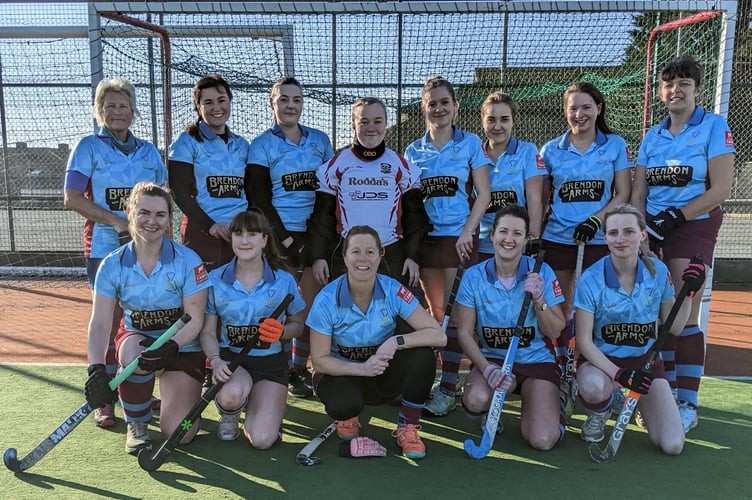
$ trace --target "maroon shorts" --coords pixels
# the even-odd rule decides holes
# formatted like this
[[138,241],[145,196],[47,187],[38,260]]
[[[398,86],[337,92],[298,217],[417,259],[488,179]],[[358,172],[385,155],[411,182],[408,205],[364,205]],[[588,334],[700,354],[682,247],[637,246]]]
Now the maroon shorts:
[[[423,239],[420,252],[419,263],[422,268],[435,268],[440,269],[455,268],[459,267],[460,260],[455,247],[458,237],[452,236],[427,236]],[[479,262],[478,257],[479,238],[477,234],[473,236],[473,250],[466,264],[466,268]]]
[[[609,356],[606,357],[612,362],[619,367],[636,370],[637,369],[643,369],[648,358],[649,352],[641,356],[625,358],[620,358]],[[652,368],[651,374],[654,379],[666,379],[665,369],[663,361],[659,356],[655,361]],[[578,366],[587,361],[584,357],[580,356],[577,364]],[[613,374],[607,374],[610,376]]]
[[[529,378],[545,380],[549,381],[558,387],[561,379],[561,372],[558,363],[550,362],[552,363],[536,363],[522,364],[514,363],[512,371],[517,380],[517,384],[514,393],[520,395],[521,388],[525,380]],[[488,361],[501,366],[503,365],[503,360],[489,358]]]
[[[689,259],[700,253],[703,257],[704,262],[708,265],[712,264],[714,251],[719,231],[723,218],[723,212],[719,206],[709,212],[709,217],[705,219],[693,220],[688,221],[684,224],[670,233],[664,241],[658,243],[663,249],[663,260],[667,262],[671,259],[684,258]],[[648,219],[654,218],[648,214]]]
[[[195,379],[202,383],[204,382],[204,376],[203,374],[206,361],[206,357],[202,351],[197,352],[179,352],[177,356],[165,367],[165,371],[183,371]],[[115,343],[116,353],[119,357],[119,350],[121,345],[125,339],[133,335],[145,336],[143,334],[126,330],[121,327],[114,339]]]
[[208,271],[219,267],[230,261],[234,255],[231,244],[220,238],[215,238],[207,233],[196,224],[192,223],[185,215],[181,224],[181,231],[182,243],[196,252],[205,264]]
[[[548,240],[543,240],[543,248],[545,251],[545,261],[554,271],[561,270],[575,270],[577,259],[577,245],[572,245],[556,243]],[[585,246],[583,265],[583,270],[588,268],[591,265],[603,257],[609,254],[608,245],[588,245]]]

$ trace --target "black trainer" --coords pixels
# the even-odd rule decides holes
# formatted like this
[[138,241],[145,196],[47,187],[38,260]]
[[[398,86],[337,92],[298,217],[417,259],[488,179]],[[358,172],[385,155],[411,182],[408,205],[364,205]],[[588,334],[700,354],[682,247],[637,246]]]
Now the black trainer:
[[298,397],[309,397],[313,395],[313,392],[310,372],[306,368],[298,371],[290,371],[288,385],[288,392],[291,396]]

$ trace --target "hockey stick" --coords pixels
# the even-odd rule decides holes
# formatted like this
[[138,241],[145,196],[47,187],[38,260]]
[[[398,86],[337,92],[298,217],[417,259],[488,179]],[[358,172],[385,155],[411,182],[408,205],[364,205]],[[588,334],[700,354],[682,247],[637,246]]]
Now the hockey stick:
[[336,431],[336,422],[331,422],[324,430],[318,434],[307,444],[304,447],[296,456],[296,463],[305,466],[311,466],[316,465],[320,462],[321,458],[311,456],[320,445],[330,436]]
[[[592,443],[587,450],[592,460],[598,463],[609,462],[615,457],[625,433],[628,425],[642,395],[638,391],[630,390],[626,398],[621,411],[615,422],[611,435],[604,449],[600,449],[596,443]],[[647,372],[651,372],[657,358],[673,323],[682,305],[684,298],[689,294],[689,284],[685,281],[665,322],[660,328],[656,340],[651,348],[649,356],[642,369]],[[702,263],[702,257],[699,255],[691,259],[691,263]]]
[[[507,391],[503,390],[495,390],[493,394],[481,441],[478,446],[469,438],[464,441],[464,449],[471,458],[478,459],[485,458],[492,448],[499,422]],[[521,310],[503,363],[502,370],[505,377],[511,377],[520,337],[524,329],[525,322],[532,299],[532,295],[526,292]],[[539,273],[545,253],[542,249],[537,255],[532,273]]]
[[[216,396],[226,382],[216,382],[199,399],[184,418],[179,425],[163,443],[154,455],[150,457],[150,449],[141,449],[138,454],[138,462],[142,469],[151,472],[159,468],[176,446],[190,430],[207,406]],[[253,347],[257,346],[258,335],[252,335],[241,351],[234,356],[228,368],[233,373]],[[271,313],[270,317],[277,318],[284,312],[289,304],[294,298],[292,294],[287,294],[280,305]]]
[[441,326],[442,331],[446,332],[455,301],[458,289],[465,271],[465,262],[463,259],[460,263],[457,269],[451,290],[445,308],[444,315]]
[[[572,403],[572,411],[574,406],[578,393],[578,389],[575,374],[574,362],[575,354],[576,334],[575,307],[571,305],[570,317],[567,326],[567,339],[564,364],[562,372],[562,379],[567,385],[568,390]],[[583,266],[585,245],[585,242],[578,242],[577,247],[577,254],[574,281],[571,287],[574,289],[581,275]],[[571,414],[565,416],[567,420],[571,417]]]
[[[17,457],[17,451],[14,447],[7,449],[2,457],[7,468],[14,472],[22,472],[33,466],[48,453],[61,441],[77,427],[93,410],[87,401],[85,402],[43,441],[24,457],[20,461]],[[165,343],[191,320],[190,314],[184,314],[180,318],[146,349],[148,351],[157,349]],[[113,391],[137,369],[139,359],[135,359],[125,367],[109,383],[109,387]]]

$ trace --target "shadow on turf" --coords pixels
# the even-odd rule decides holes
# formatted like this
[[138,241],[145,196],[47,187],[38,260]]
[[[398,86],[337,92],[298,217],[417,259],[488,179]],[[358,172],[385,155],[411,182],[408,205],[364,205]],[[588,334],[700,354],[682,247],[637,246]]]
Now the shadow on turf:
[[58,487],[64,487],[79,491],[83,493],[88,493],[103,498],[107,498],[123,500],[138,500],[142,497],[137,497],[120,494],[112,491],[84,485],[48,476],[30,473],[28,472],[14,474],[17,479],[34,487],[49,490],[54,490]]

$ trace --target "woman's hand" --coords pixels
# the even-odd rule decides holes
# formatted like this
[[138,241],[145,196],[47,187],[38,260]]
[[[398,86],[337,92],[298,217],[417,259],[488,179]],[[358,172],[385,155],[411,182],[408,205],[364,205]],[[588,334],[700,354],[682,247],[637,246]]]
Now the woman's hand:
[[461,261],[467,260],[471,254],[473,250],[473,238],[472,231],[463,230],[459,236],[457,240],[455,245],[457,253]]
[[232,371],[229,370],[229,363],[217,356],[212,359],[210,363],[213,371],[212,376],[212,380],[215,384],[219,382],[225,383],[230,379],[232,375]]
[[231,237],[228,223],[216,223],[211,226],[209,230],[209,234],[213,237],[218,239],[222,239],[230,243]]
[[414,287],[418,287],[420,278],[419,265],[415,261],[410,258],[406,258],[403,265],[402,271],[402,275],[408,275],[408,282],[409,286]]
[[543,290],[544,282],[543,278],[537,273],[532,272],[528,272],[527,277],[524,284],[524,291],[530,293],[534,302],[538,301],[542,298],[543,294]]
[[370,356],[366,362],[361,364],[363,376],[372,377],[382,375],[389,365],[389,361],[391,357],[378,351],[371,356]]
[[313,262],[312,267],[313,276],[319,284],[324,285],[328,284],[330,274],[328,265],[325,259],[318,259]]

